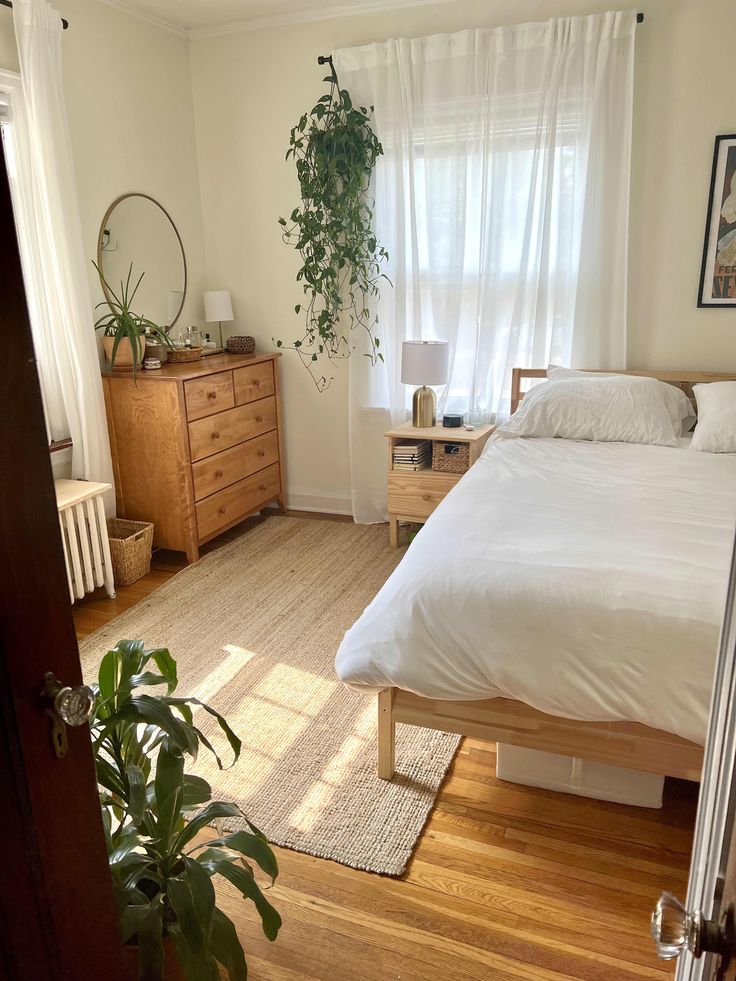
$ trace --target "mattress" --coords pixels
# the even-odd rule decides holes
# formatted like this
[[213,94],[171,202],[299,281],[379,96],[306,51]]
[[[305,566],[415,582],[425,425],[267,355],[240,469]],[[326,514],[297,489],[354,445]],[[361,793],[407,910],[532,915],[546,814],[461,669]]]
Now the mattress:
[[433,513],[388,581],[344,638],[336,658],[337,674],[351,688],[376,690],[392,685],[431,698],[467,700],[509,696],[553,715],[582,720],[638,722],[705,743],[710,694],[736,520],[736,456],[693,452],[684,438],[677,447],[493,437],[481,457]]

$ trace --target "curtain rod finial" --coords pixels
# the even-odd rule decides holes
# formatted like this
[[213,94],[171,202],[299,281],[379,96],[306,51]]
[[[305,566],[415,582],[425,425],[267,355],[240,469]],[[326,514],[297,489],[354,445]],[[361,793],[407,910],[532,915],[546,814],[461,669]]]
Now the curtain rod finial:
[[636,22],[638,23],[642,23],[644,22],[645,16],[643,12],[639,12],[636,16]]

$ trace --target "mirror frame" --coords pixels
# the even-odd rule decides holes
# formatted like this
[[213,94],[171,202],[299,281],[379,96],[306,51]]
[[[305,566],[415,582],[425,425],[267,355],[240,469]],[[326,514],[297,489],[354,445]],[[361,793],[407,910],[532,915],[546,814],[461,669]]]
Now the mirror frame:
[[[163,328],[168,334],[180,318],[186,300],[188,281],[187,261],[182,239],[178,229],[169,212],[157,199],[144,192],[128,192],[116,198],[107,209],[101,223],[98,235],[97,248],[97,265],[104,275],[103,260],[103,240],[106,227],[113,212],[118,205],[129,198],[142,198],[148,200],[161,210],[170,223],[175,233],[181,252],[184,271],[184,282],[180,307],[171,323]],[[100,284],[106,301],[111,307],[112,298],[106,285],[100,275]]]

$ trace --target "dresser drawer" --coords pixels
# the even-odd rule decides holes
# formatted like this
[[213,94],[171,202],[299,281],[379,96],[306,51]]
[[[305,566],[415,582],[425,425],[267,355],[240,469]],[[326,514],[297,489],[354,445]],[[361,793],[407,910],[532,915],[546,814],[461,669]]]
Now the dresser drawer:
[[216,493],[195,505],[196,509],[198,532],[200,543],[214,536],[221,530],[231,525],[276,497],[280,491],[279,467],[275,464]]
[[184,387],[188,421],[196,420],[233,407],[235,403],[233,383],[233,373],[229,371],[224,371],[202,378],[185,382]]
[[188,424],[191,458],[193,462],[212,455],[246,440],[276,428],[276,416],[275,397],[270,397],[225,411]]
[[234,378],[235,404],[240,405],[274,395],[275,391],[273,363],[269,361],[236,369],[233,373]]
[[392,514],[405,518],[413,518],[419,520],[427,518],[459,480],[461,475],[457,474],[437,474],[430,471],[426,473],[397,473],[393,472],[388,474],[388,511]]
[[239,444],[229,449],[194,463],[192,467],[195,500],[200,500],[277,462],[278,458],[278,439],[277,432],[273,431]]

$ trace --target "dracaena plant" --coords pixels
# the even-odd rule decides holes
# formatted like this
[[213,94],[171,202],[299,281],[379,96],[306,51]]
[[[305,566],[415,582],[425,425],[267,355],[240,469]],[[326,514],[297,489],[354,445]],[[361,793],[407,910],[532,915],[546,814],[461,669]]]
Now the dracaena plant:
[[[278,872],[276,859],[265,837],[235,804],[213,801],[211,787],[202,777],[186,772],[187,761],[194,761],[200,746],[213,754],[221,770],[224,764],[196,722],[196,713],[205,711],[215,718],[237,761],[242,743],[219,713],[196,698],[176,696],[177,666],[167,649],[146,650],[142,641],[121,641],[102,658],[95,687],[97,699],[91,726],[103,818],[122,941],[138,947],[141,981],[161,981],[164,961],[172,946],[187,981],[219,981],[221,965],[232,981],[246,981],[246,959],[232,922],[217,906],[213,878],[220,876],[230,882],[258,911],[266,938],[275,940],[282,921],[255,878],[254,863],[273,884]],[[214,821],[237,818],[247,829],[223,834],[204,834]]]
[[128,338],[134,354],[132,370],[135,377],[137,361],[143,353],[145,345],[144,334],[151,334],[161,343],[173,349],[173,343],[164,329],[158,325],[133,311],[132,306],[145,273],[142,272],[132,288],[133,266],[131,261],[126,280],[120,282],[120,290],[117,294],[105,277],[97,263],[92,260],[105,291],[106,299],[97,304],[95,310],[105,306],[109,309],[95,323],[95,330],[103,330],[105,336],[115,337],[110,357],[110,367],[114,368],[119,346],[123,338]]
[[301,205],[293,209],[289,219],[279,218],[284,242],[296,249],[302,262],[295,279],[302,284],[305,300],[295,306],[295,312],[305,319],[304,333],[289,344],[277,339],[276,346],[296,351],[321,392],[331,383],[320,363],[350,356],[352,349],[351,331],[365,332],[370,362],[383,361],[377,329],[379,321],[374,309],[382,278],[381,265],[389,257],[373,230],[373,202],[369,193],[372,172],[383,149],[371,125],[369,108],[354,105],[348,90],[340,88],[335,70],[325,80],[330,88],[292,129],[286,159],[294,159],[300,189]]

